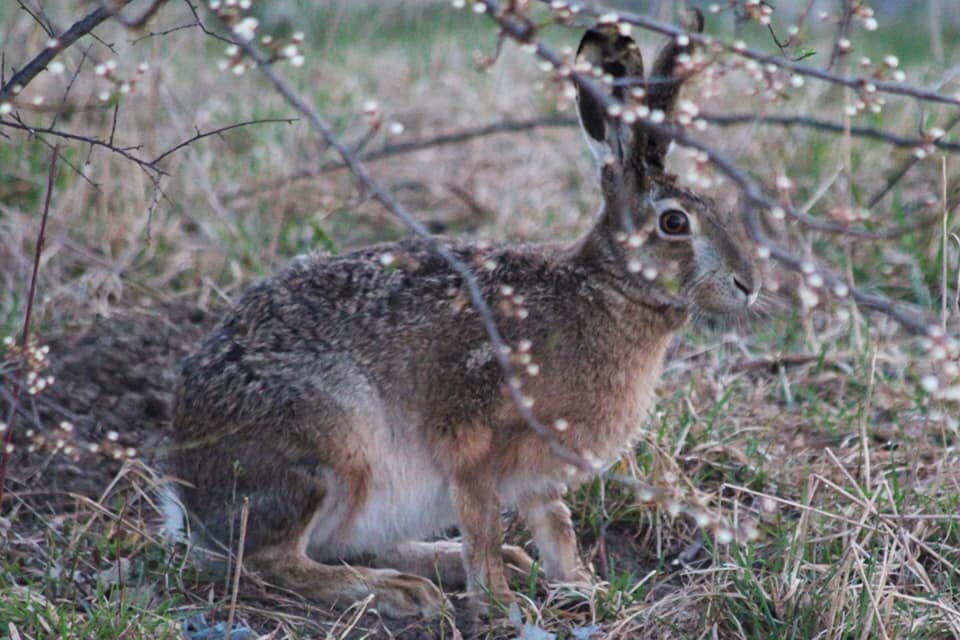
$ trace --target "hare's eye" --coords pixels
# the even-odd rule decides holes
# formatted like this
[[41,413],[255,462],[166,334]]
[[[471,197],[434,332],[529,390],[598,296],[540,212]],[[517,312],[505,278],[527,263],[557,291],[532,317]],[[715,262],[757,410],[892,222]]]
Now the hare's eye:
[[660,214],[659,221],[659,225],[662,232],[669,235],[688,235],[690,232],[690,224],[689,219],[686,213],[680,210],[674,209],[670,209]]

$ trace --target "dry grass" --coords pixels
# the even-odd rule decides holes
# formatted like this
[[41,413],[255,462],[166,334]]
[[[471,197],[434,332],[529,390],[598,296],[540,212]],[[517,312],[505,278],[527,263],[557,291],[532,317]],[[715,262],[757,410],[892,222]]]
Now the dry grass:
[[[647,437],[622,467],[709,511],[740,535],[723,545],[693,521],[611,482],[596,481],[570,497],[587,557],[609,575],[589,588],[536,584],[522,589],[522,621],[562,635],[595,624],[609,638],[960,638],[960,484],[956,408],[932,399],[919,384],[934,365],[891,322],[833,302],[805,311],[794,300],[799,280],[771,267],[766,280],[774,291],[765,316],[737,329],[691,330],[676,344]],[[215,316],[193,310],[221,308],[245,285],[305,250],[344,248],[401,235],[401,228],[340,171],[274,188],[259,188],[330,158],[301,123],[254,125],[200,141],[166,160],[160,200],[143,170],[114,154],[68,143],[64,154],[87,178],[61,167],[41,267],[38,339],[54,346],[48,357],[59,380],[35,401],[33,439],[45,438],[40,451],[28,454],[24,419],[0,527],[0,629],[14,638],[177,637],[179,620],[195,612],[220,621],[230,616],[231,589],[222,577],[204,576],[183,552],[154,537],[156,464],[162,453],[161,419],[137,418],[151,392],[165,402],[172,366]],[[303,9],[296,27],[307,32],[307,64],[283,69],[349,139],[361,139],[370,127],[361,105],[375,98],[384,123],[401,122],[402,134],[383,127],[366,149],[498,120],[539,115],[557,107],[557,95],[536,88],[541,76],[528,56],[509,45],[496,65],[481,75],[474,67],[473,49],[493,50],[494,34],[484,19],[412,5],[400,11]],[[597,201],[590,159],[573,127],[491,137],[376,162],[371,172],[436,228],[493,239],[572,238],[586,227]],[[215,67],[223,48],[191,28],[137,42],[114,24],[96,32],[113,46],[124,78],[144,61],[150,67],[120,104],[114,139],[150,159],[195,133],[254,118],[290,116],[287,107],[252,72],[238,78]],[[844,241],[785,226],[778,231],[793,247],[831,259],[859,283],[939,312],[942,231],[939,225],[914,228],[918,215],[942,209],[939,157],[920,162],[872,215],[875,223],[912,231],[889,244]],[[754,126],[705,134],[768,184],[783,171],[797,182],[796,198],[821,214],[867,199],[902,158],[876,143]],[[6,129],[0,152],[0,324],[13,335],[21,318],[50,150],[38,140]],[[271,637],[457,637],[450,624],[388,626],[362,603],[341,615],[322,610],[244,576],[234,618]],[[107,137],[114,110],[96,107],[103,80],[84,72],[69,95],[78,112],[59,118],[59,128]],[[3,6],[3,48],[10,64],[42,46],[45,38],[25,13]],[[844,95],[809,84],[787,104],[790,111],[842,119]],[[710,111],[783,109],[743,98],[747,79],[735,70],[721,81]],[[122,463],[86,454],[74,462],[55,443],[109,443],[108,430],[141,455]],[[917,106],[893,100],[876,125],[908,135],[917,129]],[[27,92],[57,103],[87,41],[69,55],[63,78],[45,74]],[[157,31],[191,21],[189,13],[173,2],[150,28]],[[908,74],[917,84],[943,77],[943,72],[914,55]],[[515,619],[494,623],[489,636],[517,636]],[[723,183],[712,192],[724,206],[734,206],[737,195]],[[291,27],[280,10],[264,22],[280,32]],[[57,408],[70,410],[74,431],[59,430]],[[691,159],[680,151],[671,158],[681,180]],[[947,317],[951,336],[960,332],[960,310]],[[63,5],[52,18],[67,25],[73,8]],[[941,123],[947,110],[930,109],[924,117]],[[959,269],[956,252],[946,257],[948,274]],[[112,54],[95,44],[89,54],[101,60]],[[576,33],[556,33],[554,41],[574,43]],[[15,364],[9,357],[0,368],[5,380]]]

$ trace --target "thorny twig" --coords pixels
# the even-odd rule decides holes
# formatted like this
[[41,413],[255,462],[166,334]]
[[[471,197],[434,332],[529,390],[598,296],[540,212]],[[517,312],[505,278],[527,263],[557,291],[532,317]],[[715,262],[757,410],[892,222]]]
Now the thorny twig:
[[[481,126],[439,135],[429,138],[407,142],[391,143],[383,147],[359,156],[363,162],[371,162],[392,156],[415,152],[426,149],[454,144],[501,133],[526,131],[542,128],[576,126],[576,120],[565,116],[555,115],[524,120],[507,119]],[[346,168],[348,166],[341,160],[335,160],[323,164],[316,168],[300,170],[277,179],[249,187],[225,193],[220,196],[224,203],[253,196],[260,192],[274,190],[295,182]]]
[[68,97],[88,58],[90,50],[94,45],[91,43],[82,51],[80,59],[66,86],[59,104],[49,125],[49,128],[55,128],[60,117],[66,109]]
[[177,151],[201,139],[211,136],[218,135],[233,129],[255,124],[272,123],[280,123],[293,124],[298,119],[292,118],[267,118],[250,120],[222,127],[206,132],[201,132],[197,129],[195,135],[172,147],[159,155],[147,164],[154,166],[158,165],[161,161]]
[[24,383],[23,378],[29,344],[29,332],[40,262],[56,172],[56,166],[58,155],[58,148],[54,147],[49,169],[46,194],[43,208],[40,228],[37,237],[31,277],[24,315],[21,338],[20,355],[23,362],[17,373],[17,382],[15,386],[5,433],[3,450],[0,454],[0,507],[2,507],[8,464],[17,408]]
[[193,136],[175,145],[152,159],[145,159],[132,152],[139,150],[141,146],[125,147],[118,146],[110,140],[103,140],[97,137],[73,133],[58,129],[30,126],[20,121],[7,120],[0,118],[0,127],[8,127],[27,132],[33,135],[45,134],[68,140],[72,140],[82,142],[91,146],[103,148],[137,165],[149,175],[156,185],[158,178],[169,174],[159,166],[162,161],[177,151],[201,139],[223,133],[236,128],[258,124],[271,123],[283,123],[292,124],[297,119],[285,118],[271,118],[251,120],[222,127],[204,132],[197,131]]
[[[882,188],[875,194],[870,199],[867,204],[868,208],[872,208],[878,204],[910,170],[921,159],[913,155],[908,158],[888,177],[886,182]],[[943,130],[947,133],[960,123],[960,112],[957,112],[949,122],[944,125]]]
[[39,5],[35,10],[27,6],[23,0],[17,0],[17,3],[23,11],[27,13],[44,31],[50,37],[54,37],[56,32],[57,28]]

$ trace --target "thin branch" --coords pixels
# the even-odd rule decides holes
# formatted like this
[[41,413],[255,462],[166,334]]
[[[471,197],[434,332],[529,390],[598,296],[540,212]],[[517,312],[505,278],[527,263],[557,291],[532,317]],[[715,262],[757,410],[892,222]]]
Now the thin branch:
[[108,144],[112,146],[114,142],[119,116],[119,112],[121,101],[118,97],[114,103],[114,108],[112,116],[111,128],[110,135],[108,140]]
[[33,127],[23,123],[0,118],[0,127],[6,126],[15,129],[25,131],[33,135],[45,134],[68,140],[79,141],[92,146],[106,149],[136,164],[153,176],[167,175],[169,174],[158,166],[160,162],[181,149],[201,139],[222,133],[236,128],[263,123],[276,123],[280,122],[291,124],[297,119],[285,118],[272,118],[251,120],[237,123],[206,132],[198,132],[193,136],[177,144],[151,160],[144,159],[131,152],[141,149],[140,145],[132,147],[119,147],[111,141],[107,141],[94,137],[46,127]]
[[154,167],[159,163],[166,158],[177,151],[201,139],[212,136],[221,134],[227,131],[237,128],[255,124],[270,123],[281,123],[292,124],[298,120],[295,118],[268,118],[264,119],[256,119],[237,123],[202,133],[198,130],[196,134],[190,138],[178,144],[164,152],[152,160],[147,163]]
[[43,10],[43,8],[38,6],[36,10],[32,9],[25,4],[23,0],[16,0],[21,9],[29,15],[45,32],[50,37],[54,37],[56,32],[56,28]]
[[162,170],[156,167],[150,162],[135,155],[130,151],[139,149],[139,147],[122,148],[100,139],[93,137],[45,127],[32,127],[21,122],[17,122],[0,118],[0,127],[4,126],[28,132],[32,135],[45,134],[68,140],[80,141],[92,146],[104,148],[138,165],[146,171],[152,174],[166,174]]
[[49,126],[51,128],[55,128],[60,115],[64,113],[69,95],[89,55],[90,49],[95,45],[91,42],[82,52],[80,60],[71,76],[65,89],[61,100],[59,106],[56,110]]
[[[620,22],[629,24],[672,37],[685,36],[692,42],[709,49],[719,49],[760,63],[773,65],[778,68],[789,70],[798,75],[816,78],[834,84],[848,87],[861,91],[867,91],[869,86],[877,92],[908,96],[920,100],[960,106],[960,96],[954,96],[905,84],[868,77],[858,77],[835,73],[738,45],[722,43],[712,36],[695,33],[674,25],[658,21],[636,13],[617,11],[595,4],[579,5],[579,13],[596,18],[606,15],[615,14]],[[534,32],[531,24],[529,32],[520,34],[521,42],[528,42]],[[551,5],[550,0],[539,0],[544,4]],[[483,2],[489,9],[490,3]]]
[[206,35],[212,38],[231,45],[232,41],[206,28],[199,15],[196,6],[189,0],[183,0],[194,18],[193,22],[184,24],[159,31],[147,33],[134,39],[128,41],[130,45],[135,45],[146,39],[163,36],[186,29],[195,27],[200,29]]
[[[749,124],[776,125],[786,127],[801,127],[834,133],[845,133],[844,124],[807,116],[747,113],[714,113],[704,112],[697,116],[708,122],[721,126]],[[946,141],[942,138],[936,139],[910,138],[887,132],[873,127],[852,125],[849,130],[850,134],[855,137],[878,140],[896,147],[917,149],[930,145],[951,153],[960,153],[960,143]],[[948,126],[943,128],[946,132],[960,120],[960,112]]]
[[[126,27],[132,29],[139,29],[149,21],[168,0],[153,0],[152,4],[144,10],[142,14],[135,18],[129,18],[123,15],[121,11],[129,0],[100,0],[100,7]],[[111,4],[115,5],[113,7],[109,6]]]
[[852,0],[839,0],[842,7],[842,15],[837,27],[837,33],[834,39],[833,45],[828,63],[824,69],[827,71],[831,70],[840,58],[848,53],[849,47],[843,47],[841,43],[844,39],[849,43],[848,39],[853,17],[853,5]]
[[159,31],[152,31],[127,42],[131,45],[136,45],[145,40],[152,38],[165,36],[182,30],[194,28],[198,26],[196,22],[191,22]]
[[20,352],[20,356],[23,362],[17,373],[17,383],[14,390],[4,437],[4,446],[0,456],[0,507],[2,505],[13,433],[17,409],[24,381],[23,374],[26,367],[26,360],[28,351],[30,326],[40,263],[52,194],[54,187],[58,154],[58,148],[54,146],[54,152],[51,157],[46,191],[40,227],[37,238],[32,271],[22,328]]
[[[883,188],[882,188],[868,200],[868,208],[872,208],[876,206],[910,170],[920,159],[917,155],[912,155],[902,163],[900,167],[889,176]],[[948,132],[960,124],[960,113],[956,113],[953,117],[943,128],[945,133]]]
[[[48,46],[11,77],[0,89],[0,102],[22,91],[56,56],[69,47],[81,37],[89,33],[97,26],[105,20],[109,18],[111,13],[99,7],[76,22],[65,32],[57,38],[54,46]],[[124,6],[132,0],[117,0],[118,5]]]
[[184,2],[195,19],[195,23],[201,30],[205,34],[209,37],[230,45],[235,44],[232,40],[208,29],[200,17],[197,8],[191,0],[183,0]]
[[[521,120],[508,119],[474,128],[439,135],[422,140],[390,144],[361,156],[362,162],[371,162],[392,156],[410,153],[426,149],[454,144],[501,133],[527,131],[539,128],[568,127],[576,125],[576,119],[557,115]],[[253,196],[260,192],[274,190],[296,182],[346,168],[348,167],[341,159],[322,164],[317,168],[300,170],[278,179],[223,194],[219,197],[226,202]]]

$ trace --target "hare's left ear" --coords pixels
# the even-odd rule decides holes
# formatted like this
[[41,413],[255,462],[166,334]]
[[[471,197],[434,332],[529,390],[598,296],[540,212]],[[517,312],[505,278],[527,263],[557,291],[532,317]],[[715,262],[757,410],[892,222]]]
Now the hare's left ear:
[[[581,126],[598,161],[603,164],[610,155],[622,167],[635,150],[642,150],[645,144],[645,137],[639,129],[625,126],[620,120],[609,118],[604,104],[589,92],[578,87],[577,104]],[[643,63],[640,51],[633,39],[619,34],[615,28],[602,27],[588,30],[582,38],[577,53],[578,66],[585,63],[616,80],[628,77],[643,78]],[[614,86],[610,92],[611,97],[623,101],[625,94],[625,88]],[[637,169],[641,169],[641,162],[637,162]]]
[[[647,82],[646,104],[652,110],[662,110],[668,117],[675,106],[681,86],[685,78],[677,74],[678,57],[682,54],[690,54],[694,45],[686,35],[679,38],[673,38],[664,45],[657,57],[652,73]],[[665,158],[670,142],[670,137],[651,133],[648,138],[644,156],[646,165],[655,170],[663,170]],[[683,26],[689,31],[702,34],[704,27],[704,16],[698,8],[691,8],[688,13],[688,19]]]

